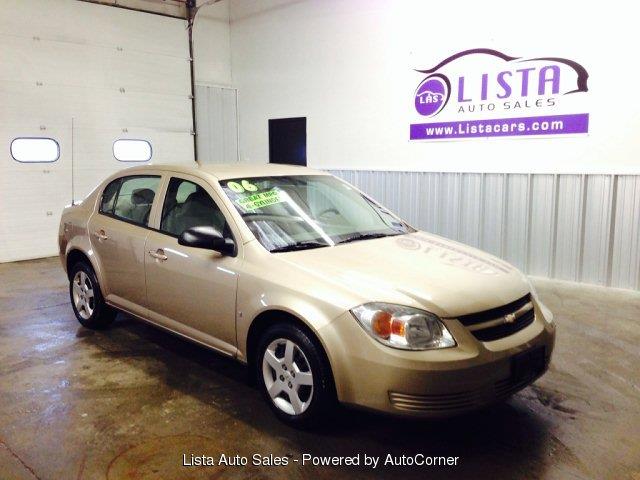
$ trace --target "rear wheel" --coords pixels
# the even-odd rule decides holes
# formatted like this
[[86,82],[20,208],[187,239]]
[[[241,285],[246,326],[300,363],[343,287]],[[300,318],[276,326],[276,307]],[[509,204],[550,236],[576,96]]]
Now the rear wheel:
[[284,323],[269,328],[263,335],[259,344],[256,368],[260,386],[268,402],[275,413],[282,421],[294,426],[313,426],[333,410],[336,403],[335,391],[330,368],[322,350],[315,340],[304,330],[295,325]]
[[70,275],[70,296],[73,309],[77,319],[84,327],[95,329],[100,329],[105,328],[113,322],[116,312],[105,303],[96,275],[91,266],[82,261],[77,263],[72,267]]

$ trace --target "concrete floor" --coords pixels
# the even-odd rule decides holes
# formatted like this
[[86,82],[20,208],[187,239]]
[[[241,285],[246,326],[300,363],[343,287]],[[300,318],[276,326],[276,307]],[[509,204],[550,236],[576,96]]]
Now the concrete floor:
[[[575,479],[579,478],[640,480],[640,294],[550,281],[538,281],[540,296],[555,313],[558,330],[557,351],[548,375],[506,403],[465,417],[439,422],[400,421],[361,412],[346,411],[319,433],[295,431],[276,421],[256,390],[245,383],[245,370],[230,360],[122,315],[110,330],[95,333],[77,324],[68,301],[67,282],[56,258],[0,265],[0,479],[56,479],[337,478],[405,477],[428,478]],[[459,466],[371,469],[343,467],[234,467],[182,468],[182,453],[249,455],[256,453],[282,455],[415,454],[460,456]]]

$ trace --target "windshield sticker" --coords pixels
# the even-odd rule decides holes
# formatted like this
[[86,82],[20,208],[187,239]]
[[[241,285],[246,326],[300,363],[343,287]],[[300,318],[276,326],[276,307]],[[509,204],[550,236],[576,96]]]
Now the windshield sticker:
[[243,180],[239,183],[234,181],[227,182],[227,187],[231,190],[236,193],[244,193],[245,191],[250,192],[256,192],[258,189],[258,187],[247,180]]
[[258,187],[254,185],[247,180],[242,180],[241,184],[243,188],[247,191],[252,192],[254,192],[258,190]]
[[227,187],[236,193],[243,193],[244,191],[244,189],[241,184],[232,181],[227,183]]
[[278,203],[284,202],[286,198],[283,198],[282,192],[274,189],[266,192],[262,192],[250,195],[244,196],[236,200],[237,204],[246,211],[254,210]]

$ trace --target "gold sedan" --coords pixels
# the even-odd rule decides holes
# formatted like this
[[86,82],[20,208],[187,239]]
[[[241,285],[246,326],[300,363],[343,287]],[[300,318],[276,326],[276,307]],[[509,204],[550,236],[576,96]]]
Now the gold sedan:
[[448,416],[504,399],[537,379],[548,368],[556,333],[551,313],[539,300],[527,278],[510,264],[476,249],[424,232],[418,231],[354,187],[326,173],[306,168],[270,165],[146,166],[124,170],[102,182],[82,203],[65,208],[59,230],[60,259],[69,277],[71,304],[80,323],[89,328],[106,328],[119,310],[248,364],[273,411],[284,421],[298,426],[316,423],[339,402],[383,412],[413,416]]

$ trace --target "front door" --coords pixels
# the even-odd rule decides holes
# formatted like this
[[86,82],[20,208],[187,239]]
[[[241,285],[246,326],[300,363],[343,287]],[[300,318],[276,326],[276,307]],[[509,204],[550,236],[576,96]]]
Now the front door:
[[150,231],[147,241],[145,251],[147,297],[150,319],[159,324],[229,354],[235,354],[236,337],[235,322],[238,257],[224,256],[215,251],[182,246],[178,242],[178,237],[184,230],[196,226],[213,226],[225,235],[232,236],[232,231],[224,215],[215,200],[216,195],[212,188],[203,181],[187,175],[173,176],[168,184],[161,212],[157,221],[157,230]]
[[145,243],[149,232],[148,225],[154,199],[162,178],[158,175],[137,175],[118,178],[106,186],[102,194],[99,212],[91,217],[88,226],[92,246],[103,274],[103,293],[108,301],[135,314],[144,315],[146,306],[145,277],[144,273]]

